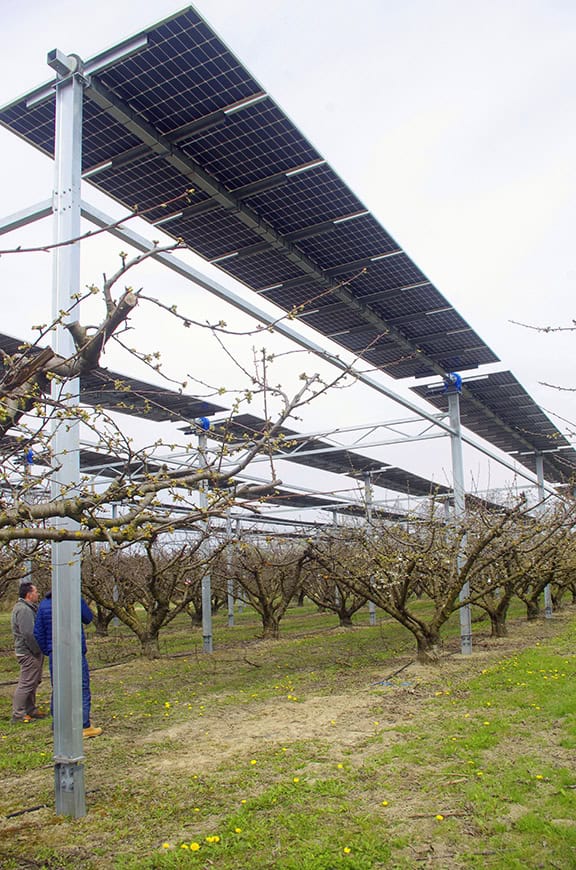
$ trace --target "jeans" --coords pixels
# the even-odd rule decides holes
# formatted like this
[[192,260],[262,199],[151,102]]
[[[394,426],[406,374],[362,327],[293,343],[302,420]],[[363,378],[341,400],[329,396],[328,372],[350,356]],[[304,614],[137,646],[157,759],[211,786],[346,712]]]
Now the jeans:
[[[90,727],[91,723],[90,714],[91,716],[91,700],[90,677],[88,663],[85,655],[82,653],[82,697],[83,719],[83,728]],[[49,657],[50,676],[53,683],[52,670],[53,666],[51,653]],[[50,707],[51,714],[53,717],[53,698],[52,696]]]

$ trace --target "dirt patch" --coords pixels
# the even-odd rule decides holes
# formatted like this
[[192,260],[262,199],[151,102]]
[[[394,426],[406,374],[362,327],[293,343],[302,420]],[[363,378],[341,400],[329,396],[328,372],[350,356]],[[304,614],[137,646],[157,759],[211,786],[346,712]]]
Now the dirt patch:
[[377,732],[380,736],[379,745],[390,744],[398,739],[394,729],[407,723],[427,699],[435,696],[435,692],[456,689],[459,682],[526,647],[528,641],[533,643],[551,636],[555,628],[542,622],[536,626],[520,620],[514,623],[513,637],[490,640],[487,636],[476,637],[473,655],[461,656],[458,638],[447,645],[438,666],[422,665],[415,661],[398,661],[401,672],[387,681],[386,676],[395,672],[394,666],[385,674],[374,673],[371,681],[352,692],[313,694],[308,689],[306,696],[296,702],[276,698],[254,703],[247,707],[220,705],[218,697],[213,697],[214,712],[207,708],[201,718],[167,727],[147,735],[135,742],[142,744],[178,743],[177,755],[152,758],[147,766],[148,771],[174,771],[196,773],[215,769],[231,758],[253,758],[263,751],[302,740],[327,740],[334,749],[358,748]]
[[178,756],[151,762],[151,769],[198,772],[215,768],[231,757],[252,757],[268,749],[302,740],[326,740],[334,747],[352,747],[385,728],[390,734],[390,741],[394,740],[393,730],[395,725],[406,721],[411,706],[416,708],[416,699],[405,698],[399,710],[398,696],[383,698],[376,696],[374,690],[361,690],[354,694],[332,694],[328,696],[312,696],[297,702],[273,700],[252,705],[249,710],[221,710],[214,714],[204,714],[202,720],[179,724],[143,738],[140,742],[144,744],[164,740],[178,742]]

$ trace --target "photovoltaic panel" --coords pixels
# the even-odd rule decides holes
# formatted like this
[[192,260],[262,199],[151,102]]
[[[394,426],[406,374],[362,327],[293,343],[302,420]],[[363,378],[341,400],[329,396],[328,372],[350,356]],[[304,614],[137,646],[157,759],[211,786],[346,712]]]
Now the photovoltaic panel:
[[386,468],[379,472],[372,475],[372,482],[378,486],[395,491],[419,497],[422,496],[429,496],[433,494],[446,494],[452,492],[452,488],[443,484],[436,483],[427,479],[397,467],[391,466],[390,468]]
[[340,263],[345,263],[367,257],[369,258],[394,251],[398,249],[397,243],[385,232],[372,215],[365,214],[333,225],[331,230],[320,235],[302,239],[297,242],[299,248],[303,251],[305,255],[315,260],[322,269],[335,268]]
[[[85,404],[99,406],[106,410],[118,412],[134,416],[141,416],[156,422],[184,420],[190,420],[203,416],[210,416],[225,409],[221,406],[202,399],[173,391],[106,369],[98,367],[80,377],[80,401]],[[0,349],[9,355],[24,353],[33,355],[42,349],[34,347],[29,348],[27,343],[8,335],[0,334]]]
[[[93,74],[86,90],[83,154],[83,169],[91,171],[90,182],[129,208],[138,207],[150,221],[165,219],[160,203],[177,198],[194,188],[181,218],[161,224],[164,231],[186,244],[255,291],[281,284],[268,298],[289,311],[296,297],[302,301],[328,289],[326,302],[339,303],[352,312],[352,327],[368,322],[380,333],[387,331],[387,318],[426,311],[432,294],[438,306],[451,307],[371,213],[340,221],[367,210],[296,127],[192,7],[145,31],[147,46]],[[371,363],[402,358],[402,365],[385,369],[395,378],[439,372],[456,357],[464,370],[498,358],[471,330],[470,347],[458,355],[431,349],[400,324],[389,335],[388,342],[397,344],[396,352],[370,356]],[[48,154],[54,153],[54,103],[52,99],[29,107],[24,99],[0,111],[0,122]],[[428,283],[428,290],[391,303],[367,301],[365,309],[357,310],[356,298],[413,283]],[[335,331],[339,325],[323,320],[324,313],[313,321],[319,332]],[[442,322],[432,324],[437,335],[446,335]],[[385,260],[372,259],[396,250],[401,252]],[[201,211],[211,197],[215,207]]]
[[[576,454],[569,442],[534,401],[510,371],[491,373],[483,378],[464,382],[460,405],[461,422],[466,428],[513,456],[520,463],[535,471],[535,453],[543,454],[547,479],[561,483],[567,482],[576,475]],[[447,409],[447,395],[440,393],[430,394],[426,386],[419,386],[412,389],[442,411]]]
[[[148,473],[155,473],[160,470],[160,466],[145,459],[134,458],[129,461],[121,457],[81,448],[80,453],[80,469],[81,473],[100,477],[113,478],[128,474],[133,475],[144,475]],[[8,457],[13,459],[20,455],[23,463],[31,443],[25,439],[20,443],[19,439],[13,436],[5,435],[0,441],[0,458],[4,460]],[[48,453],[33,450],[33,463],[42,467],[50,467],[51,459]]]
[[287,234],[314,228],[325,221],[333,221],[346,215],[361,211],[364,207],[361,202],[327,164],[321,164],[312,170],[286,178],[283,185],[264,192],[253,194],[247,200],[250,205],[267,220],[273,222],[281,234]]
[[229,188],[237,188],[269,177],[278,172],[285,172],[319,157],[318,152],[312,148],[280,110],[269,98],[232,115],[225,125],[196,136],[183,147],[184,152],[200,162],[204,169]]
[[[359,504],[348,504],[330,499],[330,493],[324,496],[299,493],[282,488],[277,488],[272,496],[267,497],[266,502],[281,506],[305,509],[314,509],[335,512],[339,514],[365,518],[366,514],[366,506]],[[373,518],[386,519],[391,521],[405,519],[405,514],[375,506],[371,509]]]
[[107,410],[119,412],[152,420],[156,422],[186,420],[204,416],[210,416],[224,408],[211,402],[183,394],[102,368],[97,368],[80,378],[80,399],[84,404],[97,405]]

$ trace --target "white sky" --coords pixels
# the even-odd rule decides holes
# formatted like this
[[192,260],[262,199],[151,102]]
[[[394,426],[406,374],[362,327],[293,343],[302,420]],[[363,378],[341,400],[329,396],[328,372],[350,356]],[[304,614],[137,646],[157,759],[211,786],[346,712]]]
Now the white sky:
[[[540,335],[511,324],[516,319],[540,326],[570,325],[576,276],[573,236],[576,223],[576,121],[573,109],[576,33],[576,4],[567,0],[409,0],[357,0],[353,3],[336,0],[198,0],[196,8],[445,296],[502,360],[496,369],[510,369],[560,428],[575,432],[576,406],[573,394],[541,387],[540,381],[576,387],[571,335]],[[0,106],[52,77],[44,58],[52,47],[87,58],[183,7],[167,0],[144,4],[128,0],[100,0],[97,4],[76,0],[0,0],[2,47],[0,55]],[[8,214],[51,195],[52,175],[50,162],[8,133],[0,129],[2,214]],[[0,330],[19,335],[39,317],[40,298],[48,300],[50,271],[48,258],[28,264],[0,259],[0,272],[5,300]],[[321,430],[328,419],[342,425],[403,415],[360,388],[310,409],[302,428]],[[448,444],[440,450],[414,449],[402,460],[391,451],[381,457],[447,483],[450,466]],[[205,318],[212,303],[152,267],[143,282],[151,295],[173,294],[199,303]],[[511,476],[491,467],[477,454],[466,451],[466,475],[482,489],[502,483]],[[85,281],[98,280],[108,248],[99,242],[85,260]],[[45,222],[18,236],[23,243],[49,237],[50,226]],[[191,352],[170,348],[175,365],[178,353],[190,364]],[[142,335],[157,335],[156,324],[142,324]],[[105,200],[89,191],[88,197],[102,208]],[[104,268],[112,271],[117,242]],[[387,381],[396,391],[407,393],[397,382]]]

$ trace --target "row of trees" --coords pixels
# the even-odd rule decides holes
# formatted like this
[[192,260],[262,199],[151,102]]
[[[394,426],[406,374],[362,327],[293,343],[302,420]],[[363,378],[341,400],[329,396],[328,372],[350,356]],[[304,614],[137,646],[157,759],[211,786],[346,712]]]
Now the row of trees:
[[[500,512],[469,513],[464,522],[445,525],[437,521],[433,503],[428,517],[396,525],[380,524],[324,530],[307,539],[289,542],[279,538],[228,540],[214,533],[211,518],[224,518],[234,504],[255,504],[278,484],[272,459],[282,423],[327,389],[349,384],[348,373],[339,374],[330,385],[315,374],[300,373],[292,392],[271,384],[270,369],[275,356],[265,350],[254,352],[252,369],[238,365],[248,385],[231,396],[232,414],[259,396],[267,422],[261,433],[234,446],[224,423],[219,443],[209,453],[198,452],[195,443],[135,446],[117,419],[96,405],[89,409],[69,401],[69,382],[97,368],[110,341],[129,351],[122,338],[135,311],[146,302],[185,328],[188,347],[191,328],[208,329],[227,357],[226,323],[203,324],[177,311],[176,306],[145,297],[131,286],[115,291],[130,270],[152,254],[129,257],[121,253],[119,268],[99,286],[91,286],[51,323],[38,325],[39,339],[3,356],[0,373],[0,593],[10,590],[32,565],[42,587],[48,545],[71,539],[81,545],[84,592],[97,604],[101,629],[114,614],[138,636],[144,655],[157,655],[160,630],[184,611],[197,623],[202,615],[201,582],[207,571],[211,574],[214,607],[223,602],[231,579],[237,594],[261,615],[264,636],[277,637],[284,612],[295,597],[306,595],[321,607],[334,611],[343,626],[370,600],[414,634],[420,659],[436,658],[444,624],[461,604],[459,596],[464,583],[470,584],[470,600],[489,614],[494,634],[504,633],[508,607],[514,594],[525,601],[529,616],[535,616],[543,586],[552,583],[558,597],[573,587],[573,503],[559,500],[535,517],[521,504]],[[55,428],[79,426],[96,438],[96,447],[114,463],[113,477],[95,484],[91,473],[56,493],[48,487],[61,458],[53,454]],[[271,483],[263,486],[238,481],[238,476],[263,452],[270,455]],[[64,360],[44,345],[50,331],[66,326],[76,346],[73,355]],[[92,327],[75,320],[81,301],[101,300],[101,315]],[[191,465],[158,459],[162,449],[167,455],[197,454]],[[133,351],[129,352],[158,371],[157,353]],[[197,379],[212,397],[228,392]],[[117,390],[126,392],[125,407],[131,407],[130,388],[119,382]],[[176,379],[179,389],[186,388],[186,380]],[[22,460],[33,451],[34,464]]]
[[[290,605],[306,596],[321,608],[337,615],[340,626],[352,626],[354,616],[370,600],[412,633],[420,661],[436,661],[440,652],[443,626],[464,603],[472,603],[488,616],[493,636],[505,636],[507,614],[514,596],[525,604],[528,619],[537,618],[544,587],[550,583],[556,608],[567,595],[576,601],[576,537],[573,532],[575,506],[559,503],[535,517],[521,504],[506,510],[469,514],[465,522],[445,526],[433,518],[403,523],[325,528],[304,539],[239,537],[232,540],[206,533],[179,544],[149,541],[121,550],[86,543],[82,563],[84,593],[98,606],[100,632],[114,615],[138,637],[143,655],[158,656],[160,632],[183,612],[190,616],[192,626],[201,623],[203,576],[210,573],[214,609],[225,605],[232,582],[235,597],[260,614],[263,637],[278,638],[282,619]],[[462,602],[459,597],[463,582],[469,583],[470,597]],[[48,582],[47,572],[37,570],[39,585]]]

